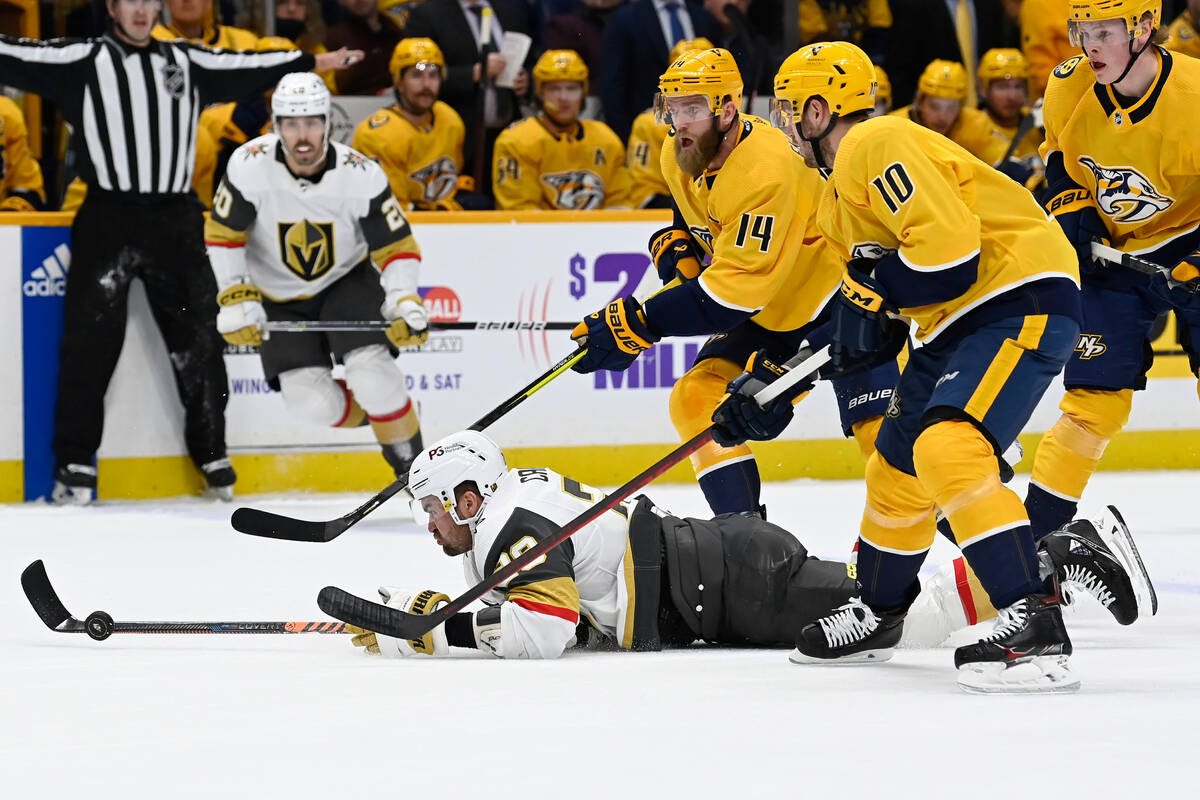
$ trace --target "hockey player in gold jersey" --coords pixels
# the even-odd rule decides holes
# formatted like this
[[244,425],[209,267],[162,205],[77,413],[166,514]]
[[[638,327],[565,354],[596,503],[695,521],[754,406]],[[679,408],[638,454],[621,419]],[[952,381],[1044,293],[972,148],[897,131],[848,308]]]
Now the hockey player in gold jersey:
[[1193,57],[1200,57],[1200,0],[1188,0],[1187,6],[1169,26],[1167,39],[1164,45],[1169,50]]
[[881,116],[889,113],[892,109],[892,88],[889,77],[881,66],[875,65],[877,84],[877,88],[875,102],[875,116]]
[[544,111],[540,115],[514,123],[497,137],[493,162],[493,192],[497,209],[585,210],[628,207],[630,203],[630,178],[625,166],[625,150],[620,140],[607,125],[599,121],[579,118],[588,81],[588,68],[573,50],[548,50],[539,58],[533,69],[534,89]]
[[373,114],[356,128],[351,146],[380,163],[387,174],[394,194],[406,209],[435,210],[454,210],[462,208],[454,198],[460,186],[463,157],[464,124],[457,112],[438,98],[444,76],[445,60],[438,45],[429,38],[406,38],[396,45],[389,64],[397,102]]
[[[663,177],[660,155],[670,127],[656,121],[654,109],[650,108],[635,118],[626,147],[626,165],[629,171],[632,185],[631,196],[631,205],[636,208],[671,208],[670,191]],[[680,40],[672,49],[668,63],[674,63],[684,52],[714,48],[713,43],[704,37]]]
[[253,50],[259,37],[250,31],[232,26],[219,24],[213,0],[166,0],[165,5],[171,20],[169,24],[159,24],[152,29],[151,34],[155,39],[165,41],[184,39],[203,46],[231,50]]
[[1021,32],[1021,48],[1030,63],[1032,91],[1034,97],[1040,97],[1044,94],[1050,74],[1056,65],[1072,55],[1075,49],[1070,43],[1064,21],[1068,0],[1022,0],[1019,16]]
[[[585,319],[572,335],[587,337],[589,352],[574,368],[581,372],[627,369],[641,352],[664,336],[712,334],[689,371],[674,385],[670,400],[670,418],[684,441],[706,428],[730,381],[740,375],[748,359],[784,362],[804,340],[826,335],[829,303],[840,281],[841,265],[815,229],[815,204],[821,190],[820,176],[805,167],[787,138],[761,118],[740,114],[742,80],[731,54],[721,48],[686,52],[662,74],[656,107],[661,120],[675,129],[661,150],[662,170],[676,207],[675,222],[652,237],[651,251],[666,288],[643,304],[625,297]],[[724,448],[714,441],[692,456],[692,465],[714,514],[759,512],[759,476],[754,454],[742,443]],[[864,453],[869,451],[898,373],[893,360],[834,381],[844,434],[854,435]],[[632,339],[620,330],[621,320],[635,327]]]
[[0,211],[26,211],[45,210],[45,193],[42,173],[39,164],[29,151],[28,136],[23,113],[16,103],[7,97],[0,96],[0,171]]
[[[1055,528],[1071,516],[1109,441],[1127,424],[1135,391],[1144,389],[1151,356],[1147,335],[1159,314],[1172,309],[1185,332],[1182,338],[1194,372],[1200,364],[1200,294],[1200,201],[1200,140],[1195,133],[1200,123],[1200,62],[1153,44],[1160,21],[1160,0],[1071,0],[1069,25],[1072,38],[1085,53],[1062,62],[1052,73],[1045,97],[1047,206],[1077,249],[1083,281],[1083,322],[1080,340],[1063,374],[1067,391],[1059,406],[1063,414],[1039,444],[1026,503],[1037,535]],[[1093,258],[1091,245],[1095,238],[1161,266],[1165,272],[1151,278]]]
[[[991,121],[997,134],[1011,143],[1018,131],[1022,119],[1029,113],[1029,63],[1020,50],[1009,48],[994,48],[984,53],[976,72],[979,85],[979,96],[984,105],[984,110]],[[1011,158],[1022,159],[1037,156],[1040,145],[1044,138],[1040,130],[1033,126],[1016,144],[1011,153]]]
[[977,109],[965,107],[968,76],[961,63],[938,59],[931,62],[921,74],[913,104],[890,112],[892,116],[904,117],[949,138],[988,164],[996,164],[1005,153],[1007,142],[993,132],[993,127],[985,113]]
[[1068,243],[1027,192],[952,142],[907,120],[891,116],[874,118],[875,72],[864,52],[842,42],[809,46],[788,57],[776,78],[775,117],[801,139],[805,163],[830,175],[818,211],[818,227],[846,267],[832,315],[831,366],[838,368],[878,349],[898,326],[911,325],[920,344],[908,360],[866,468],[867,496],[858,545],[858,596],[802,630],[793,659],[798,663],[883,660],[900,637],[904,616],[919,590],[915,578],[935,535],[935,513],[939,507],[949,519],[959,543],[1000,616],[994,635],[955,652],[960,686],[973,691],[1068,691],[1079,687],[1066,662],[1072,648],[1062,624],[1057,581],[1043,585],[1028,519],[1020,499],[1002,484],[997,458],[1013,441],[1074,346],[1079,330],[1078,276]]

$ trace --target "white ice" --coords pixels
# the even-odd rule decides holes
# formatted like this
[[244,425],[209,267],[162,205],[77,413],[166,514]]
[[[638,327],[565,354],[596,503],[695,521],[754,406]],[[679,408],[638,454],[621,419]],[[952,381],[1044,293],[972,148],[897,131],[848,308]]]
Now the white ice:
[[[406,517],[404,503],[393,501],[331,544],[302,544],[236,534],[227,524],[231,506],[198,501],[106,503],[82,510],[28,505],[0,506],[0,698],[0,788],[5,798],[49,798],[610,797],[1063,797],[1194,796],[1200,773],[1200,532],[1194,511],[1200,473],[1100,473],[1089,488],[1085,512],[1115,502],[1128,520],[1159,591],[1160,614],[1123,629],[1089,599],[1068,613],[1081,692],[1065,696],[1007,697],[965,695],[955,685],[951,650],[900,651],[888,664],[839,668],[790,665],[785,650],[698,649],[658,654],[570,653],[555,662],[503,662],[464,650],[447,659],[389,660],[364,656],[343,635],[116,635],[103,642],[49,631],[37,619],[21,592],[17,576],[30,561],[42,557],[63,602],[79,619],[100,608],[119,620],[317,620],[316,592],[329,583],[370,597],[381,582],[461,593],[461,569]],[[763,492],[772,519],[798,534],[815,554],[837,558],[848,551],[861,510],[862,483],[806,481],[768,485]],[[241,502],[312,519],[339,517],[365,498],[346,496],[243,498]],[[706,506],[695,486],[651,486],[650,496],[679,515],[702,515]],[[953,548],[939,541],[928,563],[946,560]]]

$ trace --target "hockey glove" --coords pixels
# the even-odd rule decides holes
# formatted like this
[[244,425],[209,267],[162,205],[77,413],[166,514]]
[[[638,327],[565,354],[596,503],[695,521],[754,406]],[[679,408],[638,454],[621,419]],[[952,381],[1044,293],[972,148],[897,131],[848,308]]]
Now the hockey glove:
[[500,605],[486,607],[476,613],[464,612],[455,615],[446,622],[447,639],[452,646],[475,648],[497,657],[503,657],[501,648],[502,640],[501,620],[502,614]]
[[1094,240],[1109,244],[1109,233],[1094,203],[1091,192],[1086,189],[1075,187],[1056,193],[1046,205],[1046,211],[1056,219],[1068,240],[1076,249],[1081,275],[1097,275],[1104,269],[1104,265],[1092,256],[1091,245]]
[[[404,657],[420,654],[438,656],[447,655],[449,647],[444,625],[440,625],[419,639],[408,640],[396,639],[355,627],[349,626],[356,635],[351,641],[354,646],[363,647],[367,653],[396,657]],[[416,593],[395,587],[383,586],[378,590],[384,605],[414,614],[429,614],[451,600],[447,595],[429,589]]]
[[420,346],[425,343],[429,336],[429,321],[428,314],[419,295],[412,294],[401,296],[397,293],[389,293],[381,309],[382,315],[391,322],[385,332],[388,339],[397,348]]
[[1195,294],[1200,292],[1200,251],[1195,251],[1172,269],[1169,283],[1172,289],[1180,289]]
[[218,294],[217,302],[220,307],[216,318],[217,330],[229,344],[239,346],[259,346],[262,342],[262,338],[260,326],[268,320],[262,304],[262,294],[255,286],[245,283],[237,283],[227,287]]
[[879,358],[880,351],[895,338],[894,326],[887,312],[896,310],[887,301],[884,287],[866,272],[860,270],[862,266],[873,266],[873,261],[861,266],[858,259],[849,263],[838,294],[831,308],[831,325],[830,364],[833,374],[840,374],[869,365]]
[[780,435],[793,419],[793,405],[815,385],[812,380],[802,380],[763,408],[754,399],[755,394],[787,372],[786,368],[779,365],[764,356],[762,351],[756,351],[748,360],[745,373],[728,385],[727,393],[713,414],[714,440],[723,447],[737,446],[749,440],[762,441],[773,439]]
[[659,275],[664,284],[668,283],[677,276],[688,280],[696,278],[701,272],[700,258],[694,241],[688,232],[674,227],[667,227],[653,234],[649,243],[649,250]]
[[623,371],[633,363],[641,352],[648,349],[661,338],[653,333],[648,327],[641,304],[631,296],[614,300],[603,309],[588,316],[572,331],[571,338],[587,346],[586,354],[571,368],[576,372],[587,374],[600,370]]

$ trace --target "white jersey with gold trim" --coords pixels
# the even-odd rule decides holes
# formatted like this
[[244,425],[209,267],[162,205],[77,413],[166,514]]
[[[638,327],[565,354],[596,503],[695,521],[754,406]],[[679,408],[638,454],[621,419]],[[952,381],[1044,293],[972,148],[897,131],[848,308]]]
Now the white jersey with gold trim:
[[[556,658],[572,643],[578,622],[584,621],[628,650],[632,645],[632,620],[633,566],[628,532],[632,503],[628,502],[598,518],[498,588],[481,598],[486,604],[501,605],[501,645],[496,654],[506,658]],[[601,492],[548,469],[510,469],[476,519],[473,549],[463,556],[467,585],[476,584],[554,533],[604,496]]]

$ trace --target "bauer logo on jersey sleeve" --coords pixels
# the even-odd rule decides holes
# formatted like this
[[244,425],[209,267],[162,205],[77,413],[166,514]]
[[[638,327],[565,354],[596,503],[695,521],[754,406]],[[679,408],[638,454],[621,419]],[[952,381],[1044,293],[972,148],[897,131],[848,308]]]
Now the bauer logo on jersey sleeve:
[[329,270],[335,263],[333,222],[314,223],[306,220],[294,223],[281,222],[277,224],[281,261],[298,276],[309,281],[315,280]]
[[1085,156],[1079,158],[1079,163],[1088,168],[1096,178],[1096,201],[1101,210],[1118,223],[1131,223],[1145,221],[1174,204],[1174,199],[1164,195],[1139,171],[1130,167],[1106,167]]
[[541,180],[550,186],[556,193],[555,204],[557,208],[571,210],[592,210],[602,207],[605,197],[604,181],[589,171],[581,170],[541,175]]

